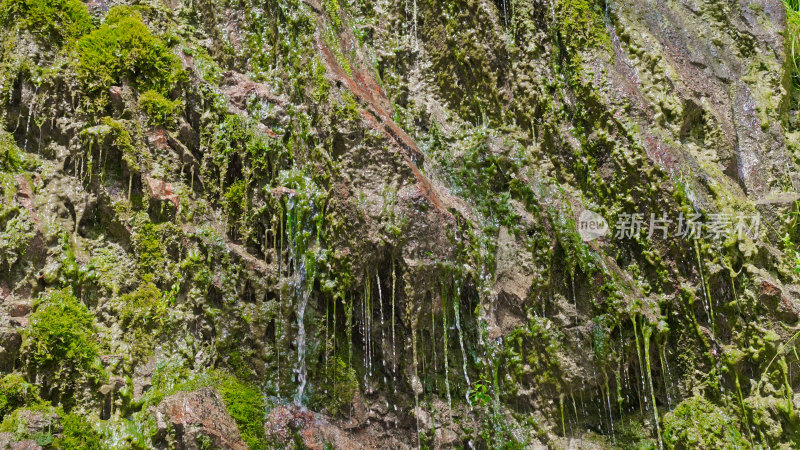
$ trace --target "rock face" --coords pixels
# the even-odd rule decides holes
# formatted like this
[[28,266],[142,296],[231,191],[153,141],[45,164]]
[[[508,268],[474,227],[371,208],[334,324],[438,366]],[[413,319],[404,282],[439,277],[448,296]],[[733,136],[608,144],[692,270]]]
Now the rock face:
[[219,392],[212,388],[206,388],[192,392],[180,392],[166,398],[159,404],[154,413],[159,433],[163,436],[174,435],[176,447],[184,449],[203,449],[202,442],[209,442],[217,448],[236,449],[247,449],[240,436],[236,423],[227,410]]
[[[776,0],[605,0],[417,0],[402,2],[345,0],[105,2],[7,0],[0,12],[0,381],[0,420],[12,421],[13,408],[51,406],[68,417],[55,445],[171,447],[267,448],[301,444],[309,448],[610,447],[791,446],[800,432],[796,328],[800,315],[800,135],[794,54],[800,14]],[[609,233],[588,240],[581,216],[605,220]],[[0,434],[0,446],[30,441],[32,430]]]

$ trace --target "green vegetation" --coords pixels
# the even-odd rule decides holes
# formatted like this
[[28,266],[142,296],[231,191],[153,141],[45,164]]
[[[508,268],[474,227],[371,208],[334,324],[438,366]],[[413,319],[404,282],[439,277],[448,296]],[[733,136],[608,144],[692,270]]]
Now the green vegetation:
[[6,268],[6,270],[16,263],[19,259],[23,258],[27,249],[34,237],[34,227],[32,222],[26,209],[9,205],[0,205],[0,268]]
[[168,315],[169,298],[151,282],[146,282],[133,292],[125,295],[120,298],[121,303],[119,317],[120,322],[126,331],[125,339],[131,346],[129,356],[131,362],[136,363],[146,360],[156,344],[160,329]]
[[87,421],[81,416],[74,414],[67,414],[62,416],[61,424],[63,428],[61,435],[56,438],[53,443],[55,448],[79,450],[77,449],[99,450],[105,448],[103,444],[103,436],[93,428],[92,424]]
[[559,24],[559,32],[564,43],[571,52],[588,48],[610,46],[610,39],[603,23],[600,7],[592,0],[560,0],[557,7]]
[[30,32],[44,43],[51,45],[70,42],[89,32],[93,27],[93,22],[84,3],[79,0],[0,0],[0,24],[8,28],[14,24]]
[[[266,448],[266,438],[263,425],[266,411],[266,406],[263,395],[259,389],[236,378],[225,371],[215,370],[199,374],[192,374],[185,367],[166,361],[157,367],[153,380],[153,387],[148,391],[143,399],[142,410],[139,414],[152,419],[148,410],[148,405],[157,405],[166,397],[182,391],[189,392],[207,387],[213,387],[219,391],[227,409],[236,422],[243,440],[251,448]],[[150,434],[155,433],[156,429],[150,429]],[[151,427],[156,424],[150,422]]]
[[160,236],[160,227],[146,220],[137,230],[134,236],[134,246],[137,257],[137,264],[141,275],[147,281],[151,281],[158,278],[163,272],[166,259],[165,249]]
[[11,172],[17,171],[22,166],[22,152],[18,147],[11,134],[0,130],[0,171]]
[[322,365],[320,373],[316,378],[318,385],[311,393],[311,405],[320,410],[323,410],[334,416],[345,413],[348,406],[359,386],[357,375],[354,369],[348,366],[347,362],[338,355],[330,356],[327,364]]
[[27,405],[38,404],[41,400],[38,394],[38,388],[27,382],[21,374],[17,373],[11,373],[0,378],[0,421],[7,414],[16,409]]
[[221,378],[218,387],[229,412],[236,422],[243,439],[250,448],[262,448],[265,442],[264,419],[266,409],[262,394],[257,388],[246,384],[233,377],[218,373],[216,377]]
[[174,126],[176,118],[180,113],[182,108],[182,102],[178,100],[171,101],[159,93],[153,90],[148,90],[139,96],[139,105],[142,109],[149,117],[151,125],[158,126],[164,126],[169,128]]
[[[6,417],[0,425],[0,432],[11,432],[15,440],[34,440],[39,445],[46,448],[54,448],[70,450],[86,449],[97,450],[104,448],[101,434],[96,431],[87,420],[77,414],[65,413],[61,408],[57,408],[44,404],[31,407],[17,409]],[[34,417],[42,417],[50,424],[39,431],[33,432],[29,428],[29,420]]]
[[136,83],[142,90],[151,89],[163,94],[172,89],[174,85],[185,77],[178,59],[161,40],[154,36],[143,22],[141,16],[136,13],[122,14],[112,9],[104,23],[96,30],[80,39],[77,44],[78,56],[77,71],[87,90],[91,93],[97,93],[106,90],[113,84],[118,83],[124,78]]
[[141,329],[144,331],[150,331],[160,324],[167,311],[168,305],[164,296],[160,290],[152,283],[143,283],[135,292],[122,296],[122,309],[120,313],[120,321],[127,329]]
[[93,314],[67,289],[47,293],[38,300],[36,309],[30,318],[30,326],[24,331],[23,351],[27,358],[27,368],[30,373],[42,379],[45,385],[67,406],[75,403],[77,391],[83,384],[96,382],[104,376],[98,357],[99,353]]
[[664,444],[670,449],[683,449],[750,448],[749,444],[741,434],[733,419],[720,408],[701,397],[693,397],[683,401],[672,411],[663,417],[663,436]]
[[786,18],[787,25],[786,38],[790,52],[790,59],[792,66],[792,81],[795,89],[800,89],[800,0],[783,0],[786,10],[787,17]]
[[[41,404],[29,407],[19,408],[6,416],[0,425],[0,432],[6,432],[13,433],[14,439],[19,440],[31,439],[41,446],[48,447],[53,443],[54,439],[55,423],[58,410],[50,405]],[[35,432],[28,427],[29,421],[31,417],[35,417],[48,418],[43,421],[46,425],[49,421],[49,426],[42,427],[43,429]]]

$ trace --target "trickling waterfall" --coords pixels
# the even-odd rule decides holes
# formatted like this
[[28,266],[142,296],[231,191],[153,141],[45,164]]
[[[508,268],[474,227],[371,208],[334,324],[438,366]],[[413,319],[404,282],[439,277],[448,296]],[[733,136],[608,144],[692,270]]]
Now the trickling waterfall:
[[379,274],[376,273],[376,283],[379,296],[378,297],[380,308],[379,306],[380,314],[381,344],[380,348],[381,350],[381,356],[383,372],[384,373],[383,382],[385,385],[386,381],[386,359],[384,351],[386,347],[385,329],[384,318],[384,313],[382,291],[380,279]]
[[443,324],[442,328],[444,345],[444,366],[446,395],[448,403],[448,412],[450,420],[452,421],[452,402],[449,379],[448,341],[447,311],[446,303],[446,296],[442,294],[442,302],[443,318],[442,320]]
[[26,121],[25,138],[23,142],[23,151],[28,152],[27,145],[28,139],[31,119],[33,115],[33,110],[36,104],[36,100],[38,99],[38,94],[39,86],[35,86],[34,101],[30,105],[28,109],[28,116]]
[[463,333],[460,322],[460,287],[457,287],[456,291],[456,296],[454,300],[454,307],[455,325],[458,332],[459,343],[463,357],[462,362],[464,375],[467,388],[466,399],[470,409],[472,409],[472,405],[469,393],[471,386],[467,368],[467,360],[468,358],[465,349],[463,337]]
[[397,391],[397,368],[396,345],[395,322],[395,315],[396,307],[395,309],[396,287],[396,271],[394,258],[392,260],[392,287],[391,310],[391,322],[392,344],[392,354],[393,390],[395,394]]
[[306,290],[300,297],[301,301],[296,310],[297,317],[298,333],[296,341],[298,354],[296,371],[298,384],[297,392],[294,401],[297,406],[302,405],[303,397],[306,384],[306,363],[305,359],[306,351],[306,334],[304,320],[305,312],[310,294],[310,290]]

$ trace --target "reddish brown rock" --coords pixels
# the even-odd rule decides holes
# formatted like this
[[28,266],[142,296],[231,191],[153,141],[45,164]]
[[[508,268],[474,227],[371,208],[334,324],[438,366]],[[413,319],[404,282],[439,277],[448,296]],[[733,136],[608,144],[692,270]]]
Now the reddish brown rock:
[[11,317],[23,317],[28,315],[31,311],[31,305],[30,303],[18,301],[18,302],[9,303],[7,307],[8,313]]
[[176,209],[179,208],[180,200],[180,196],[174,193],[174,188],[171,183],[149,177],[146,177],[146,182],[150,196],[158,200],[167,201],[171,202],[175,207]]
[[205,436],[209,438],[217,448],[240,450],[248,449],[240,435],[236,423],[227,410],[219,392],[213,388],[205,388],[192,392],[180,392],[164,399],[157,407],[151,410],[155,415],[158,428],[159,437],[163,439],[170,437],[174,438],[177,447],[187,449],[198,449],[198,437]]

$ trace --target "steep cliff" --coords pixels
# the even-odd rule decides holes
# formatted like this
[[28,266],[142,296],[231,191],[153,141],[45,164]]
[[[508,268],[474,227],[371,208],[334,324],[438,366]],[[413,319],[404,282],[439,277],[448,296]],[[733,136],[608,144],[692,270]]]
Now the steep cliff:
[[[0,447],[24,444],[61,448],[309,448],[495,447],[790,448],[800,440],[800,361],[797,338],[800,327],[800,128],[795,51],[800,23],[799,6],[774,0],[530,0],[374,0],[169,0],[161,1],[0,0],[0,431]],[[587,236],[588,218],[602,228]]]

